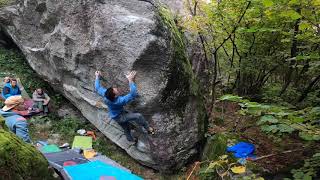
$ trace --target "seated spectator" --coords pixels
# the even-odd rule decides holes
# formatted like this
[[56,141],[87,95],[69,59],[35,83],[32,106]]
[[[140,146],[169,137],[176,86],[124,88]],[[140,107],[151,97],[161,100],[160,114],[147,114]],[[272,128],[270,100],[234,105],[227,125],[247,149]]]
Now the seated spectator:
[[10,85],[10,77],[5,77],[3,81],[5,84],[9,83]]
[[[25,118],[21,116],[17,115],[14,115],[12,116],[4,118],[7,120],[5,122],[11,132],[15,133],[15,134],[26,142],[29,143],[31,142],[29,135],[28,128],[28,124]],[[23,96],[18,95],[16,96],[12,96],[7,99],[6,98],[5,105],[2,109],[3,111],[18,110],[23,110],[24,108],[24,104],[23,106],[24,101],[22,97]]]
[[48,104],[50,100],[50,97],[40,88],[39,88],[35,90],[33,94],[33,100],[35,104],[35,107],[39,109],[41,111],[46,115],[49,111],[48,108]]
[[17,84],[17,80],[13,78],[10,81],[10,83],[6,83],[2,91],[2,98],[6,99],[12,96],[19,95],[21,95],[21,91],[18,85]]

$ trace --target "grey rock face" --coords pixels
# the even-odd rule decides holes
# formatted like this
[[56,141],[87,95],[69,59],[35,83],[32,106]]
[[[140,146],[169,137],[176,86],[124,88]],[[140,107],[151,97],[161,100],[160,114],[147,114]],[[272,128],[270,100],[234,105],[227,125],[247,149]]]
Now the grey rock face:
[[[176,88],[174,92],[166,92],[171,86],[175,69],[169,68],[169,64],[173,61],[169,33],[160,25],[155,7],[150,2],[135,0],[107,0],[103,1],[85,0],[20,0],[16,6],[0,9],[0,16],[1,24],[22,51],[32,68],[45,79],[55,88],[64,94],[83,114],[91,122],[110,139],[123,149],[131,156],[143,164],[162,171],[172,171],[184,165],[188,159],[197,153],[197,144],[202,136],[201,127],[201,112],[198,100],[192,96],[178,100],[183,102],[181,106],[170,105],[162,99],[175,99],[180,90],[185,91],[189,90]],[[128,110],[141,112],[147,120],[156,130],[156,135],[150,136],[138,132],[134,133],[139,137],[139,148],[127,142],[122,129],[117,123],[109,119],[107,113],[107,107],[102,103],[102,99],[94,91],[94,74],[95,70],[102,70],[104,86],[117,86],[127,90],[128,83],[124,75],[127,71],[134,70],[138,72],[136,80],[140,97],[128,106]]]

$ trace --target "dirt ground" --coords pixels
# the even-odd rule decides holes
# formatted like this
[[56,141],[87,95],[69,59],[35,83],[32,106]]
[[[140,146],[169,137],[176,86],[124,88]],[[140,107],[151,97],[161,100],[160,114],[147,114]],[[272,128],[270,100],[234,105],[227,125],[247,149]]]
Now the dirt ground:
[[[249,142],[255,145],[256,150],[254,151],[258,158],[253,162],[265,172],[262,172],[268,176],[268,174],[274,175],[276,174],[287,173],[294,167],[296,167],[302,164],[304,159],[305,159],[313,155],[314,150],[320,148],[320,144],[312,143],[307,143],[298,138],[296,134],[292,134],[281,138],[273,136],[269,136],[260,130],[260,129],[256,124],[256,120],[253,118],[240,116],[237,112],[240,107],[235,103],[225,102],[221,102],[217,105],[220,110],[213,113],[213,117],[211,123],[216,125],[208,131],[212,133],[223,132],[228,132],[237,134],[242,140]],[[217,118],[221,122],[217,124]]]

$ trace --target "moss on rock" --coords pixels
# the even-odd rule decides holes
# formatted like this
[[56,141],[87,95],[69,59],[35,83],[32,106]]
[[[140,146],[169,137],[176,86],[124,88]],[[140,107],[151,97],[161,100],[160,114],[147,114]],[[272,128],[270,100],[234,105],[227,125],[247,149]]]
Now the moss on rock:
[[182,110],[185,109],[186,104],[188,101],[190,96],[197,96],[199,91],[198,84],[192,70],[192,67],[188,58],[186,51],[185,40],[183,34],[179,30],[176,24],[172,14],[168,8],[162,6],[158,6],[158,11],[160,18],[160,22],[162,23],[162,27],[166,28],[165,32],[167,32],[170,39],[170,43],[169,46],[171,47],[170,52],[172,60],[169,65],[168,82],[166,87],[163,92],[162,101],[176,109],[178,108]]
[[168,108],[174,110],[180,114],[180,118],[184,116],[187,103],[195,103],[194,110],[197,114],[198,128],[200,139],[204,139],[204,136],[203,136],[207,129],[207,115],[203,100],[201,95],[198,81],[193,72],[191,63],[190,62],[186,50],[187,49],[185,44],[186,40],[185,37],[179,28],[176,23],[173,15],[169,8],[158,4],[158,13],[162,28],[166,28],[165,30],[168,34],[170,41],[169,47],[171,47],[171,53],[172,59],[169,65],[168,82],[166,87],[163,92],[162,97],[162,102],[164,102]]
[[213,160],[217,159],[220,156],[226,154],[227,143],[228,137],[224,134],[217,134],[213,136],[209,138],[208,137],[207,143],[204,150],[203,155],[203,160]]
[[31,145],[24,142],[12,133],[5,130],[4,127],[5,127],[3,118],[0,115],[0,179],[11,180],[18,180],[22,179],[26,180],[49,179],[53,179],[53,173],[48,167],[48,163],[41,153],[37,149]]
[[0,129],[3,129],[8,131],[8,128],[5,124],[5,120],[1,115],[0,117]]

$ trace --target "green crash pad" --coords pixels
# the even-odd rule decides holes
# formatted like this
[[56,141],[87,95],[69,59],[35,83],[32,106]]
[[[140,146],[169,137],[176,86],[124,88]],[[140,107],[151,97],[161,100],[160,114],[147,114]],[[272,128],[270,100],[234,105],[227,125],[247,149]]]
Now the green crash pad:
[[50,153],[61,152],[61,150],[57,145],[51,144],[52,145],[47,145],[42,147],[41,150],[42,153]]
[[92,137],[84,136],[75,136],[74,139],[72,146],[73,150],[75,148],[88,149],[92,149]]

